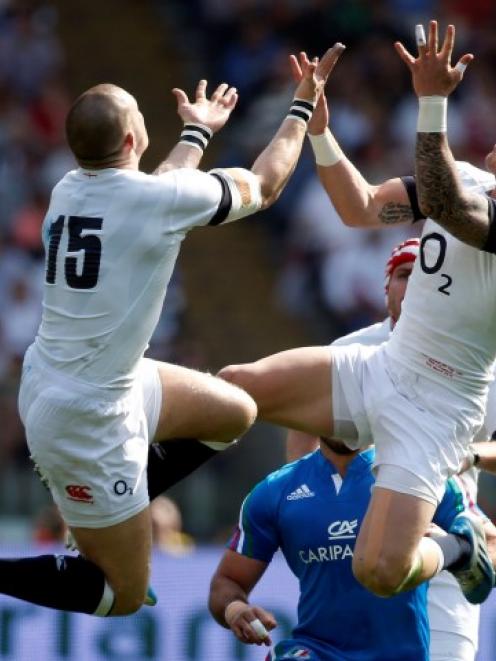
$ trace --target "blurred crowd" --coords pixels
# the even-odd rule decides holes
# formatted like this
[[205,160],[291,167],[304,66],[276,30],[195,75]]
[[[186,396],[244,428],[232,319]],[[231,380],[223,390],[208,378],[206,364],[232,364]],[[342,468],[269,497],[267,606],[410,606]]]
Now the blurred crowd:
[[[348,46],[331,77],[327,92],[331,109],[331,128],[345,151],[372,184],[390,177],[412,174],[417,106],[406,67],[395,53],[392,42],[400,40],[414,52],[414,24],[438,18],[442,28],[452,21],[457,27],[457,54],[472,51],[477,56],[467,78],[449,103],[450,142],[458,158],[479,165],[496,138],[493,115],[496,99],[496,80],[493,73],[496,62],[496,40],[493,27],[496,16],[496,5],[490,0],[376,0],[239,0],[227,3],[216,0],[198,0],[188,3],[155,0],[167,18],[182,24],[176,35],[190,34],[188,39],[178,39],[176,46],[188,63],[191,81],[207,74],[212,85],[221,80],[237,87],[241,98],[231,128],[226,129],[223,156],[225,163],[250,165],[261,148],[265,145],[288,108],[294,86],[288,66],[288,53],[305,50],[312,56],[321,54],[337,40]],[[410,234],[419,234],[420,228],[404,228],[377,233],[343,228],[314,174],[313,159],[308,149],[288,189],[270,214],[272,252],[279,278],[274,300],[292,314],[307,319],[320,342],[384,317],[383,279],[384,264],[393,246]],[[196,43],[194,51],[184,45]]]
[[0,4],[0,314],[0,403],[2,414],[0,453],[0,495],[3,511],[16,513],[29,511],[33,498],[39,492],[31,493],[32,480],[25,477],[28,466],[26,445],[16,410],[16,399],[20,364],[24,352],[36,332],[41,312],[41,292],[43,280],[43,252],[40,229],[52,186],[74,164],[65,144],[63,127],[69,99],[64,82],[64,54],[57,36],[57,14],[50,5],[41,4],[28,8],[5,1]]
[[[393,41],[400,39],[413,50],[413,25],[437,17],[443,27],[450,21],[457,26],[457,54],[471,51],[477,56],[463,84],[450,101],[450,141],[458,158],[479,165],[496,138],[493,113],[496,106],[496,39],[494,35],[496,4],[491,0],[263,0],[149,0],[154,11],[163,19],[164,32],[185,68],[184,88],[206,75],[212,85],[225,80],[238,88],[241,100],[231,123],[219,136],[220,165],[250,165],[288,109],[294,86],[288,67],[288,53],[306,50],[312,57],[339,40],[348,46],[328,85],[332,129],[349,157],[372,183],[412,173],[417,105],[406,69],[393,50]],[[65,73],[65,55],[59,39],[58,15],[53,6],[42,0],[26,4],[13,0],[0,0],[0,267],[0,403],[2,414],[0,453],[0,513],[27,513],[44,495],[27,475],[29,463],[22,430],[16,414],[16,397],[21,357],[36,331],[40,315],[43,260],[40,230],[52,186],[74,164],[65,144],[63,126],[70,99]],[[400,228],[376,233],[344,228],[317,180],[312,156],[307,147],[293,179],[277,205],[266,213],[267,243],[277,277],[273,301],[289,314],[305,320],[312,340],[324,342],[384,317],[383,269],[393,245],[409,235],[419,233],[419,228]],[[186,304],[178,275],[170,287],[168,305],[151,346],[152,355],[167,360],[176,355],[175,344]]]

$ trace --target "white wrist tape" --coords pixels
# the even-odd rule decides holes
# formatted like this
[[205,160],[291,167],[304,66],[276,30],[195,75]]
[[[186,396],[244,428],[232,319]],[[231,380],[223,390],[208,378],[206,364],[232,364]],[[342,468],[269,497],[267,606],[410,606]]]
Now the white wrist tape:
[[212,130],[208,127],[202,124],[186,123],[181,132],[180,139],[180,143],[198,148],[202,152],[206,148],[213,134]]
[[417,126],[417,132],[422,133],[443,133],[447,131],[447,97],[441,96],[425,96],[419,98],[419,110]]
[[339,145],[329,129],[327,127],[323,134],[315,135],[308,135],[315,157],[317,165],[324,166],[331,166],[339,162],[343,157],[343,153]]

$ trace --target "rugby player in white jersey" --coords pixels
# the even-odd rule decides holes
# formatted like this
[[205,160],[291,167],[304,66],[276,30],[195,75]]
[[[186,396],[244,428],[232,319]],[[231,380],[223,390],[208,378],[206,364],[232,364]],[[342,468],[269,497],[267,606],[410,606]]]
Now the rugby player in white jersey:
[[277,133],[249,170],[238,168],[207,173],[196,170],[209,137],[225,124],[236,101],[236,91],[222,83],[208,101],[204,81],[199,84],[193,104],[182,90],[175,90],[179,113],[185,123],[179,143],[153,176],[139,172],[139,162],[149,142],[144,121],[135,99],[122,88],[107,84],[91,88],[77,99],[69,111],[66,125],[67,139],[80,167],[66,175],[54,188],[43,229],[46,252],[46,270],[42,320],[35,342],[27,351],[18,401],[30,451],[83,555],[0,560],[0,592],[48,607],[103,616],[133,613],[144,603],[149,577],[151,530],[146,474],[148,442],[176,438],[195,438],[213,442],[229,442],[248,428],[256,416],[256,406],[247,394],[214,377],[172,365],[142,359],[160,313],[167,285],[183,238],[192,227],[233,221],[268,206],[276,200],[295,166],[315,103],[343,46],[337,43],[320,61],[299,54],[304,73],[291,106]]
[[[478,646],[479,613],[480,607],[469,603],[465,598],[453,576],[448,572],[444,571],[430,581],[428,593],[428,611],[430,634],[430,661],[474,661]],[[401,313],[401,307],[415,260],[418,256],[420,240],[412,237],[394,248],[386,266],[385,278],[386,301],[388,317],[383,321],[351,333],[334,341],[332,346],[344,346],[354,343],[375,346],[387,341]],[[481,512],[476,508],[478,471],[474,463],[484,462],[489,453],[484,443],[470,446],[475,451],[468,455],[463,467],[463,475],[456,477],[465,506],[477,513]],[[287,460],[294,461],[319,447],[319,439],[300,432],[289,431],[286,442]],[[496,428],[496,388],[492,381],[483,430],[478,435],[484,439],[491,435],[488,431],[492,427]],[[484,519],[484,528],[489,540],[496,542],[496,529],[489,519]],[[479,448],[483,459],[476,453]],[[490,444],[493,451],[496,444]]]
[[[355,549],[353,568],[357,579],[378,595],[389,596],[413,587],[448,568],[454,571],[468,601],[480,604],[491,592],[495,573],[488,557],[482,526],[476,520],[442,540],[424,536],[448,477],[456,471],[482,421],[496,348],[496,296],[496,224],[492,223],[494,204],[484,192],[494,186],[493,176],[462,164],[460,176],[447,146],[443,113],[446,102],[433,97],[445,97],[457,86],[472,55],[466,53],[453,68],[451,64],[455,28],[449,25],[442,48],[438,49],[437,22],[430,23],[429,40],[419,39],[419,57],[415,59],[397,45],[412,70],[415,90],[420,97],[417,167],[420,207],[416,203],[415,180],[395,178],[377,186],[370,185],[345,156],[327,128],[327,120],[309,129],[321,181],[344,223],[373,229],[430,215],[436,219],[425,222],[418,259],[413,270],[400,319],[388,341],[378,347],[307,347],[279,353],[251,364],[227,366],[220,375],[247,390],[257,402],[259,418],[317,436],[342,438],[351,448],[362,447],[376,439],[376,485]],[[442,158],[433,159],[425,145],[435,141]]]

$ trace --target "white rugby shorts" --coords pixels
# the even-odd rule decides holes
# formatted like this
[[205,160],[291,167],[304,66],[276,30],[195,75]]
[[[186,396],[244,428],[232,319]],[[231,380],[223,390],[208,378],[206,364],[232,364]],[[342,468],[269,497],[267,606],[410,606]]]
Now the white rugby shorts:
[[474,661],[477,651],[472,641],[462,635],[451,632],[430,631],[430,653],[429,655],[430,661]]
[[39,357],[35,347],[31,347],[25,357],[19,397],[19,412],[25,427],[28,445],[33,459],[47,483],[63,517],[70,527],[103,528],[123,522],[146,508],[149,503],[146,468],[149,443],[153,440],[161,408],[162,391],[156,361],[141,359],[136,380],[132,388],[123,394],[86,384],[47,366]]
[[[405,368],[386,354],[384,344],[377,346],[365,346],[360,344],[332,347],[332,390],[334,426],[334,436],[343,440],[352,449],[362,448],[374,442],[376,450],[376,485],[417,496],[435,504],[441,501],[447,478],[456,472],[467,446],[482,423],[483,407],[449,391],[440,384]],[[381,481],[381,466],[384,477]]]

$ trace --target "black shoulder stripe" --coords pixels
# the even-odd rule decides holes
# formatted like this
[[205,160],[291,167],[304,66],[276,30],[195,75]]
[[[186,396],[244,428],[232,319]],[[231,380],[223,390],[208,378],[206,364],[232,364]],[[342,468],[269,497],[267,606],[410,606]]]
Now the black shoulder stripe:
[[418,202],[417,192],[416,185],[416,181],[414,176],[405,176],[400,178],[404,185],[409,198],[410,203],[414,216],[414,222],[425,219],[426,217],[421,211]]
[[225,221],[232,207],[232,197],[231,192],[227,183],[223,177],[216,173],[212,173],[212,176],[216,178],[220,182],[222,189],[222,193],[220,202],[216,212],[208,224],[211,225],[217,225]]
[[496,201],[489,197],[488,202],[489,231],[488,236],[484,245],[482,248],[483,251],[492,253],[496,255]]

